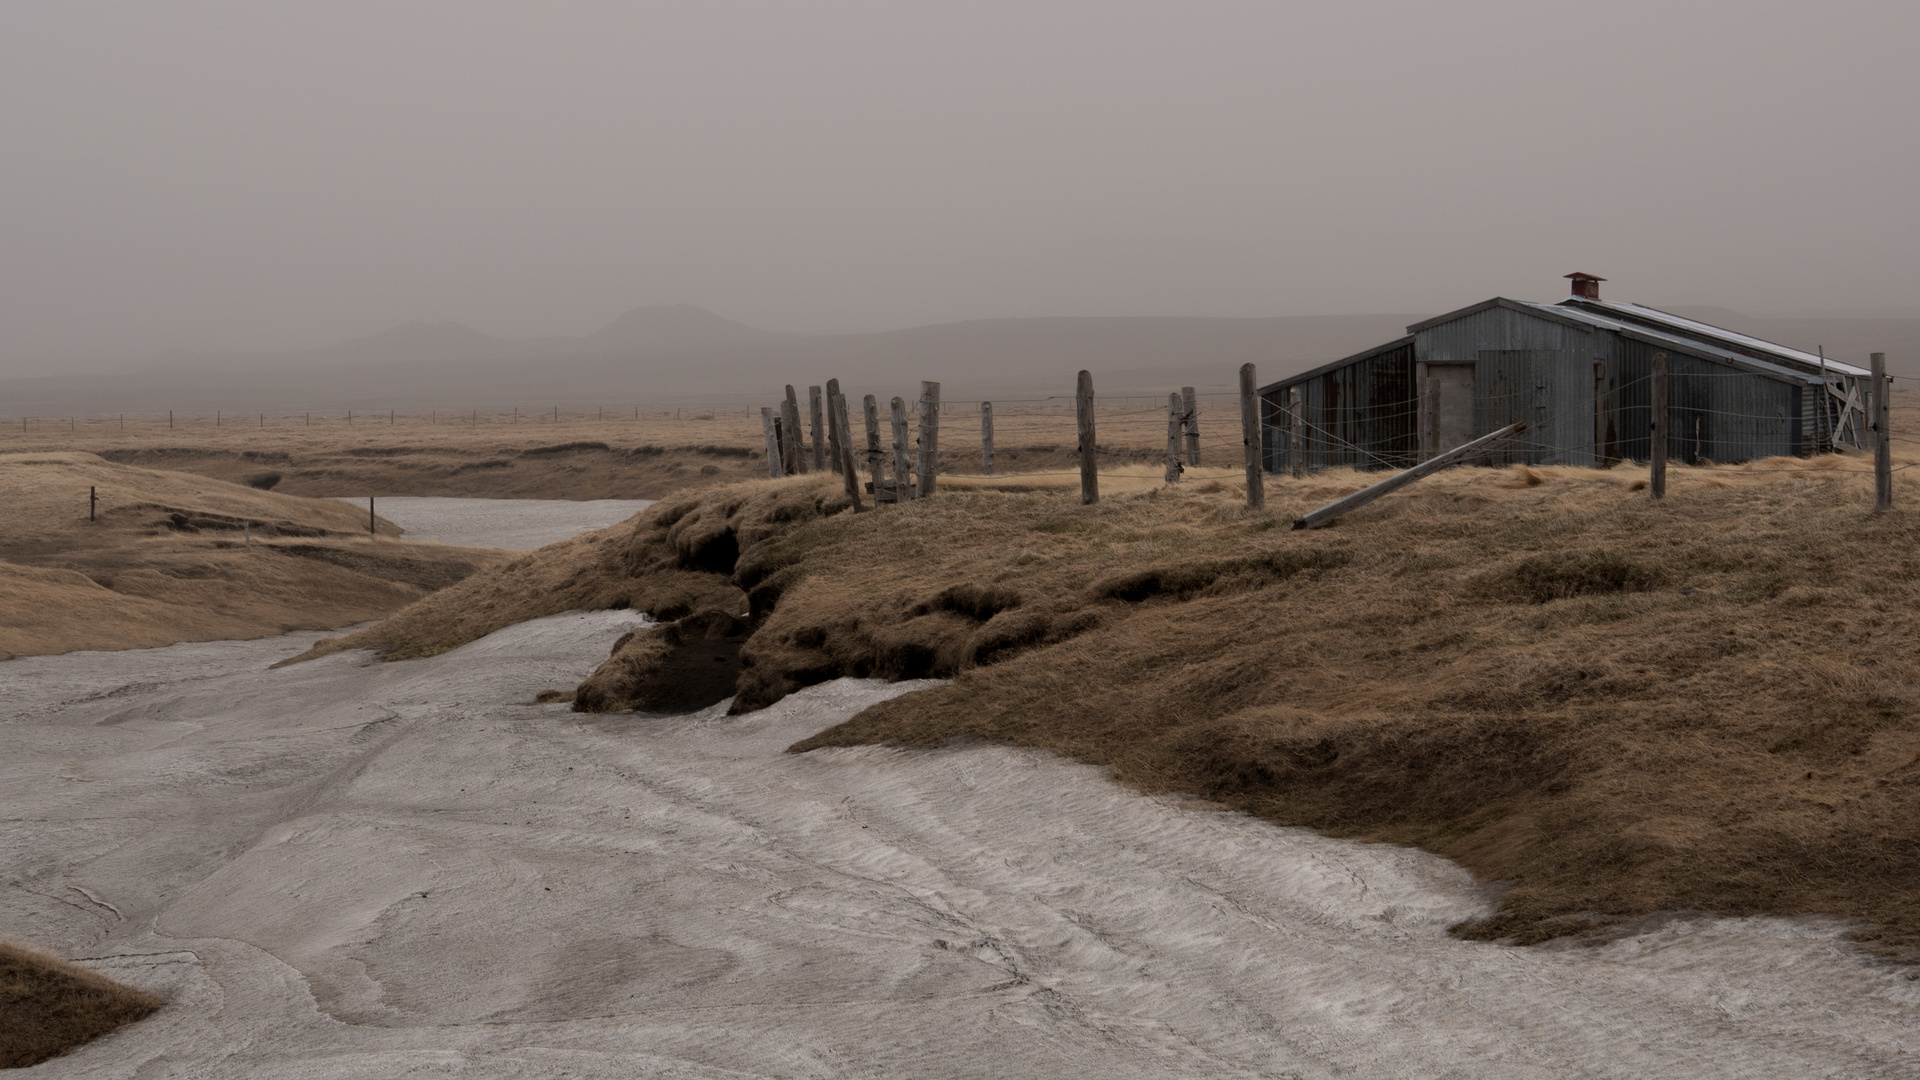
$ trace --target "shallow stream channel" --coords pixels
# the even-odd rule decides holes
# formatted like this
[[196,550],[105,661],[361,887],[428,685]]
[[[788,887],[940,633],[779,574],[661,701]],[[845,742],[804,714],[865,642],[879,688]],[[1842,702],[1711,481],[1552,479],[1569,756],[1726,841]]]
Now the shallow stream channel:
[[[1493,894],[1451,863],[1413,850],[1343,841],[1120,787],[1103,771],[1043,753],[980,744],[914,751],[877,747],[786,754],[786,746],[877,701],[927,685],[837,680],[747,716],[578,715],[532,696],[582,679],[642,615],[619,611],[564,614],[517,625],[440,657],[389,664],[355,652],[272,670],[322,634],[11,660],[0,665],[0,932],[54,949],[170,1002],[151,1017],[27,1072],[52,1077],[1655,1077],[1911,1077],[1920,1075],[1920,980],[1851,952],[1838,925],[1815,919],[1665,918],[1605,944],[1517,948],[1451,939],[1446,926],[1488,911]],[[442,507],[438,539],[519,546],[542,507]],[[393,499],[380,512],[411,530],[406,509]]]

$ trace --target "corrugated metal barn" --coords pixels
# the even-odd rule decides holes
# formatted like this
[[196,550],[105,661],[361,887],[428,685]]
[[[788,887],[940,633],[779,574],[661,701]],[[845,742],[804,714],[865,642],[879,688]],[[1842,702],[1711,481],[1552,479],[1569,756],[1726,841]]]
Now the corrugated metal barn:
[[1869,371],[1635,304],[1601,301],[1594,275],[1573,274],[1574,296],[1556,305],[1496,298],[1407,327],[1407,336],[1261,388],[1264,458],[1268,471],[1289,471],[1294,463],[1294,398],[1299,397],[1299,442],[1306,467],[1403,468],[1519,420],[1529,430],[1476,459],[1481,463],[1601,465],[1649,457],[1652,356],[1665,352],[1669,371],[1669,457],[1676,461],[1729,463],[1780,455],[1804,456],[1846,446],[1864,449]]

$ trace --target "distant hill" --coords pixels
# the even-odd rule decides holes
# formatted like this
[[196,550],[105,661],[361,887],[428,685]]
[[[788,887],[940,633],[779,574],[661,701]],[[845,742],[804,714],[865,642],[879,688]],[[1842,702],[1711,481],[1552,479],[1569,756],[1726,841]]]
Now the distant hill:
[[781,337],[688,305],[636,307],[593,334],[583,337],[499,338],[449,320],[437,323],[412,321],[378,333],[315,350],[253,353],[212,353],[170,352],[150,362],[151,367],[173,370],[217,370],[225,372],[362,365],[458,364],[473,361],[617,353],[652,353],[762,342]]
[[692,305],[669,305],[634,308],[583,340],[598,349],[651,351],[762,343],[784,336],[729,320]]
[[[1093,371],[1100,394],[1155,395],[1187,384],[1215,392],[1232,391],[1240,364],[1255,362],[1263,383],[1399,337],[1419,313],[1255,318],[1156,317],[1054,317],[966,321],[863,334],[801,335],[768,332],[689,306],[636,308],[586,337],[497,338],[454,323],[412,323],[320,350],[267,354],[175,354],[110,375],[0,379],[0,418],[165,413],[344,411],[589,408],[630,409],[638,405],[749,406],[773,402],[788,382],[801,389],[838,377],[850,395],[915,396],[920,379],[938,379],[948,400],[1012,400],[1070,395],[1077,370]],[[1825,347],[1834,358],[1864,364],[1867,351],[1886,351],[1895,374],[1920,374],[1920,319],[1755,319],[1727,309],[1674,307],[1667,310],[1798,347]]]

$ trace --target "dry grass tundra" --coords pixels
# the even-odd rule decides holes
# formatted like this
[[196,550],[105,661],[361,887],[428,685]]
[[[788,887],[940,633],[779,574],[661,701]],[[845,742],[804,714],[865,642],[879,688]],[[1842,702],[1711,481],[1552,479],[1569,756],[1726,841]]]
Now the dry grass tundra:
[[[1365,484],[1361,473],[1269,480],[1269,512],[1249,513],[1224,475],[1162,488],[1145,471],[1092,508],[1028,478],[946,485],[934,499],[853,515],[829,476],[753,482],[665,500],[629,523],[525,556],[446,589],[371,629],[320,649],[371,645],[397,657],[434,653],[525,618],[570,608],[633,605],[670,624],[629,638],[575,694],[576,708],[670,710],[689,666],[727,669],[705,692],[744,711],[834,676],[948,677],[950,685],[883,703],[795,748],[874,742],[925,744],[966,736],[1044,747],[1112,767],[1119,780],[1149,791],[1185,791],[1277,821],[1434,850],[1507,887],[1497,916],[1462,933],[1521,941],[1606,932],[1637,916],[1688,909],[1730,914],[1821,912],[1855,920],[1858,940],[1889,955],[1920,956],[1920,668],[1911,646],[1920,609],[1920,560],[1911,510],[1872,517],[1869,476],[1860,457],[1673,470],[1669,499],[1648,501],[1640,471],[1554,468],[1449,471],[1318,532],[1290,533],[1287,519]],[[1909,507],[1920,491],[1903,471],[1896,498]]]
[[[259,637],[295,629],[335,627],[382,617],[507,556],[494,550],[392,542],[398,530],[382,519],[379,537],[369,537],[366,509],[333,500],[307,499],[192,475],[112,463],[85,452],[0,454],[0,498],[9,509],[7,527],[0,539],[0,660],[8,656],[158,646],[187,641]],[[101,498],[94,520],[89,520],[89,489]]]

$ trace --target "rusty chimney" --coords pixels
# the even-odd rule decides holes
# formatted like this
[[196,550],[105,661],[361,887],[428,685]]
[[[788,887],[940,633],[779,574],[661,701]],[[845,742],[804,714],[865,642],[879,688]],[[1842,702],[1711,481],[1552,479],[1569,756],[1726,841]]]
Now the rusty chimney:
[[1597,300],[1600,298],[1598,284],[1606,279],[1590,274],[1578,272],[1565,275],[1571,282],[1571,297]]

